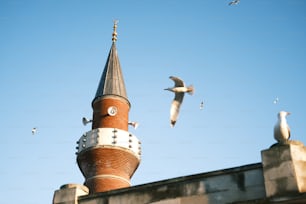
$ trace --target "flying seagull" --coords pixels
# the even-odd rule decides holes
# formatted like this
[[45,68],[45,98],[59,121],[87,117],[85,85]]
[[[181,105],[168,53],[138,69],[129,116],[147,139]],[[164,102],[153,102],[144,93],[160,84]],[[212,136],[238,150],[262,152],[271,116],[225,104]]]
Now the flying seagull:
[[273,102],[275,104],[277,104],[279,100],[279,98],[277,96]]
[[229,5],[236,5],[241,1],[239,0],[232,0],[230,3],[229,1]]
[[200,109],[201,111],[204,107],[204,102],[203,100],[200,104]]
[[274,127],[274,137],[278,142],[279,143],[286,143],[286,141],[288,141],[290,137],[290,128],[288,124],[287,123],[286,116],[290,115],[290,113],[285,111],[280,111],[277,116],[278,116],[278,120]]
[[36,133],[37,129],[35,126],[33,129],[32,127],[32,135],[34,135]]
[[183,101],[184,95],[186,92],[191,95],[194,93],[194,89],[192,85],[191,85],[187,87],[184,82],[180,78],[172,76],[168,77],[175,82],[173,83],[175,83],[174,87],[172,87],[164,89],[175,93],[175,96],[172,102],[170,110],[170,124],[173,128],[178,118],[180,107]]

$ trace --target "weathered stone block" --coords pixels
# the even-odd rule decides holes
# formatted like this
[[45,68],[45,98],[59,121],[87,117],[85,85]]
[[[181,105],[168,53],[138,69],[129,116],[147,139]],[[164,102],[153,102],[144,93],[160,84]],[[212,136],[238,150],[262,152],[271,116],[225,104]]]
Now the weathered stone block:
[[306,192],[306,147],[302,143],[295,141],[290,141],[286,144],[275,144],[270,148],[261,152],[265,185],[267,197],[270,197],[284,195],[288,195],[292,193],[299,193]]
[[61,186],[61,188],[60,189],[55,191],[53,199],[53,204],[77,204],[78,202],[78,197],[84,195],[88,195],[89,191],[89,189],[85,186],[77,184],[68,184]]

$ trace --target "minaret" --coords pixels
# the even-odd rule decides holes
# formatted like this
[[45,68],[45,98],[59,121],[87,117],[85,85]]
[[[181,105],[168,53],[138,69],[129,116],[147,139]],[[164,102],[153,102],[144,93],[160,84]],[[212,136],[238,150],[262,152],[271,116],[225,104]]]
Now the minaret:
[[80,169],[85,178],[85,185],[89,188],[90,194],[97,192],[102,192],[131,186],[130,180],[140,162],[141,149],[140,142],[135,135],[128,132],[128,130],[130,103],[127,97],[125,86],[116,47],[117,35],[117,21],[115,21],[112,37],[112,45],[98,87],[96,94],[92,102],[93,113],[92,126],[92,130],[83,134],[77,143],[77,162]]

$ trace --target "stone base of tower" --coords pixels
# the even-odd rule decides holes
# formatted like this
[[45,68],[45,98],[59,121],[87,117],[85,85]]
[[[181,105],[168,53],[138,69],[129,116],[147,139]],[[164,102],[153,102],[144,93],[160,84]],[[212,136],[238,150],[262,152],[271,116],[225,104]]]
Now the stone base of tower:
[[119,147],[109,146],[107,147],[96,147],[88,149],[79,153],[77,158],[77,162],[85,178],[85,184],[89,189],[90,194],[98,192],[102,192],[121,188],[130,187],[130,179],[138,167],[141,160],[137,157],[130,151]]

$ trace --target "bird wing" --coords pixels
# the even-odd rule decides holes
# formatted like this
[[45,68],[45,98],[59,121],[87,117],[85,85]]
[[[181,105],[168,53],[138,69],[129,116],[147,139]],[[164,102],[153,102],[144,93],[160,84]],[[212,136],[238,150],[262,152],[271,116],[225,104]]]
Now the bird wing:
[[234,0],[230,2],[229,5],[236,4],[238,4],[240,0]]
[[180,79],[180,78],[172,76],[168,77],[173,80],[175,84],[175,87],[184,87],[185,85],[183,81],[183,80]]
[[279,122],[277,122],[274,127],[274,138],[278,141],[279,141],[280,135],[280,126]]
[[291,131],[289,125],[287,124],[288,135],[288,139],[289,139],[291,135]]
[[182,104],[184,96],[184,93],[176,93],[175,96],[174,100],[172,102],[170,110],[170,119],[171,125],[173,128],[178,118],[179,113],[181,104]]

